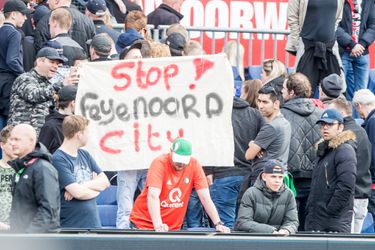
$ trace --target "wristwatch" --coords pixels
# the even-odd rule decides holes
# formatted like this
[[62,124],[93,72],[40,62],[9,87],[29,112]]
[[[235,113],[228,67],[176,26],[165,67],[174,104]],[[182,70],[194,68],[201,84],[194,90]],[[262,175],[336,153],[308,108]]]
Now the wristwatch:
[[218,225],[224,226],[224,224],[221,220],[219,221],[215,224],[214,225],[215,227],[220,226]]

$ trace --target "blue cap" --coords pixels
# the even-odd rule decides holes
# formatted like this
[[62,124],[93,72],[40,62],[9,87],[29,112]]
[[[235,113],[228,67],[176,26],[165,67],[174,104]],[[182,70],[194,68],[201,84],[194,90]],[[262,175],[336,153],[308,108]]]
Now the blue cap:
[[274,174],[284,174],[285,172],[284,166],[281,161],[274,159],[270,159],[265,162],[264,161],[263,168],[263,173]]
[[116,43],[116,49],[119,55],[126,47],[127,47],[132,45],[135,41],[139,40],[143,40],[143,38],[135,29],[129,28],[127,30],[120,35]]
[[334,121],[338,121],[338,123],[343,123],[344,120],[342,116],[334,109],[326,109],[322,114],[320,119],[316,122],[319,123],[323,122],[325,123],[332,124],[336,122]]

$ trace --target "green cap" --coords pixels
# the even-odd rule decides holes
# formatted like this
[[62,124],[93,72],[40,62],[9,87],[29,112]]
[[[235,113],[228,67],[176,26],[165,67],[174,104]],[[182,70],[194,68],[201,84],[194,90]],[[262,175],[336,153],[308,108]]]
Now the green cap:
[[178,163],[188,164],[190,161],[190,160],[192,153],[192,144],[188,141],[187,140],[182,138],[178,138],[173,142],[171,150],[172,150],[172,161]]

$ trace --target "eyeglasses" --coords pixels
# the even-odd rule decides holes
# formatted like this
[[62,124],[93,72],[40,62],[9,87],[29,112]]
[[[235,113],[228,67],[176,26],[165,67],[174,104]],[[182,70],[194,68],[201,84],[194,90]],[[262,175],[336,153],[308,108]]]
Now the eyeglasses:
[[274,87],[273,87],[269,85],[266,85],[262,87],[259,91],[259,93],[264,94],[269,94],[273,93],[274,95],[278,96],[278,94]]
[[321,129],[322,128],[331,128],[333,125],[338,124],[340,123],[336,122],[332,123],[321,122],[319,124]]

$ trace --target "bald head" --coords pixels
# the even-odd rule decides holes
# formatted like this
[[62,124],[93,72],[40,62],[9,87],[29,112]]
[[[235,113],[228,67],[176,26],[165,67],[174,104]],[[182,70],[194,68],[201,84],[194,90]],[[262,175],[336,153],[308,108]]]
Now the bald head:
[[163,0],[162,2],[165,4],[178,11],[180,11],[181,6],[184,1],[185,0]]
[[19,124],[14,127],[12,131],[9,139],[14,153],[18,158],[21,158],[32,152],[35,148],[37,137],[36,130],[31,126],[27,124]]

